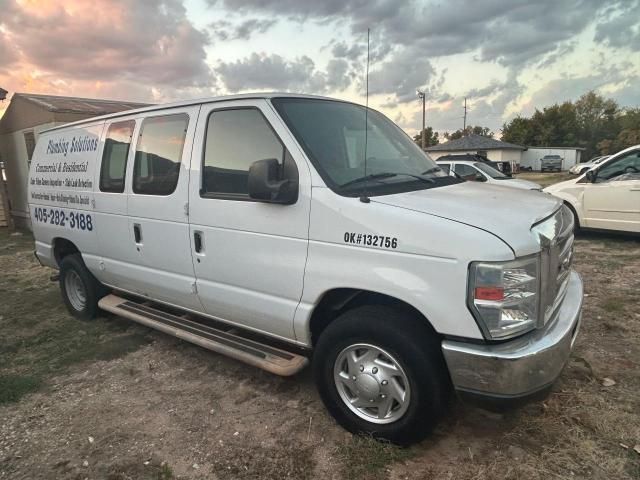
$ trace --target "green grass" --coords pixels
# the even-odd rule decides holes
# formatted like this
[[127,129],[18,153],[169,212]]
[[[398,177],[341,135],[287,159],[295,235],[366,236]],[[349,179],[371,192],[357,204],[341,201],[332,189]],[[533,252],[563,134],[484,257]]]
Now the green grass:
[[160,465],[150,464],[144,466],[142,460],[134,464],[117,465],[112,467],[110,472],[106,475],[106,480],[128,480],[132,479],[145,480],[173,480],[176,478],[171,467],[166,462]]
[[566,172],[543,172],[545,173],[537,172],[522,172],[514,175],[515,178],[531,181],[540,184],[544,188],[553,184],[568,180],[577,178],[577,177]]
[[173,472],[171,468],[168,464],[164,463],[166,464],[161,465],[156,477],[157,479],[158,480],[171,480],[175,478]]
[[49,282],[51,270],[38,265],[32,253],[34,240],[26,234],[19,236],[10,236],[5,232],[0,235],[0,333],[0,404],[19,401],[23,396],[46,386],[49,377],[67,372],[74,365],[91,362],[114,359],[136,350],[150,341],[143,327],[112,317],[100,317],[90,322],[82,322],[70,316],[63,305],[57,283]]
[[630,302],[631,299],[629,298],[618,296],[612,296],[605,299],[600,305],[602,309],[608,312],[615,313],[619,313],[623,312],[626,304]]
[[0,375],[0,405],[18,401],[21,397],[38,389],[41,384],[40,378],[30,376],[14,375]]
[[355,436],[339,446],[337,454],[341,461],[343,470],[344,478],[355,480],[361,479],[366,480],[382,479],[387,477],[387,468],[390,468],[394,463],[406,460],[413,456],[413,450],[396,446],[387,442],[380,441],[368,436]]

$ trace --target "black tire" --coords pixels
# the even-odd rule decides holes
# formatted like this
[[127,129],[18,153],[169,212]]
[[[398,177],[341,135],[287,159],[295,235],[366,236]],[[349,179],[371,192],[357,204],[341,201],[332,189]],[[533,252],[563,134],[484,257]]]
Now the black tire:
[[[367,434],[379,439],[384,439],[400,445],[406,445],[417,442],[427,436],[445,412],[451,390],[449,379],[441,352],[440,342],[424,321],[411,312],[385,306],[367,305],[346,312],[333,321],[320,336],[315,349],[313,360],[313,371],[318,390],[326,407],[340,425],[354,434]],[[392,423],[378,424],[360,417],[350,409],[342,399],[334,381],[334,366],[339,355],[345,348],[357,344],[369,344],[387,351],[400,365],[408,379],[411,393],[406,412]]]
[[[64,257],[60,264],[60,268],[59,283],[63,300],[69,312],[75,317],[82,320],[90,320],[95,318],[99,310],[98,305],[98,301],[108,293],[106,289],[91,273],[85,265],[80,254],[72,254]],[[78,279],[81,286],[84,290],[84,298],[83,307],[79,309],[78,301],[73,299],[73,292],[69,292],[67,286],[71,278]]]

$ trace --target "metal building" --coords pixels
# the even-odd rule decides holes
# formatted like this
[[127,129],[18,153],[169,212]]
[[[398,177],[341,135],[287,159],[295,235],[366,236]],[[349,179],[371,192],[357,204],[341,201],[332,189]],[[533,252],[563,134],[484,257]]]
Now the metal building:
[[585,149],[580,147],[537,147],[531,146],[523,153],[521,163],[521,168],[529,168],[535,171],[540,171],[541,167],[541,160],[544,156],[553,155],[557,155],[561,157],[562,161],[562,170],[564,171],[568,170],[577,163],[582,161],[581,157],[582,153]]

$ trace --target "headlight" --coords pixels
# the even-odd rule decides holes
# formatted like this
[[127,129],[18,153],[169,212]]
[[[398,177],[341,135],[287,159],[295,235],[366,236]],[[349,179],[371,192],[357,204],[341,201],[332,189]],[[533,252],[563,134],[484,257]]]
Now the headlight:
[[486,337],[494,340],[508,338],[532,330],[537,326],[538,318],[540,265],[539,255],[507,262],[472,262],[470,269],[468,302]]

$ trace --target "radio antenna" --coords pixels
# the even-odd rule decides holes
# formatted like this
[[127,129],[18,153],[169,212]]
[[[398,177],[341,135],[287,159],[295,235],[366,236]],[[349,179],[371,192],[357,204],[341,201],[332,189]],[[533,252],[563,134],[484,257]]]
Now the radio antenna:
[[[369,73],[370,51],[370,28],[367,28],[367,49],[366,72],[365,78],[366,88],[365,122],[365,131],[364,154],[364,175],[366,178],[367,172],[367,156],[368,134],[368,107],[369,85]],[[360,197],[360,201],[364,203],[369,203],[370,200],[367,194],[366,182],[362,197]]]

